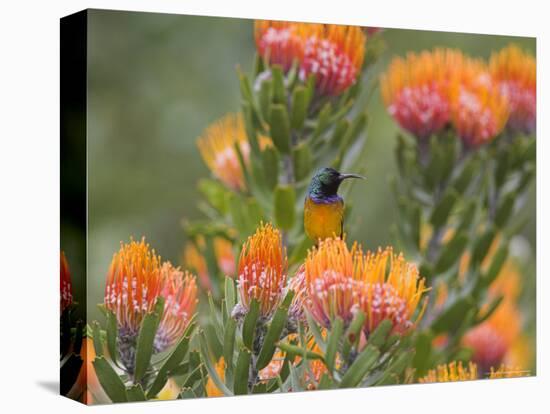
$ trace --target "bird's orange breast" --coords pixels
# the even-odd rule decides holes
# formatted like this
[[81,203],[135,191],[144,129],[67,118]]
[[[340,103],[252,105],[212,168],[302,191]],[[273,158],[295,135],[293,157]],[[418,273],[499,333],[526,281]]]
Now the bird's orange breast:
[[312,240],[324,239],[329,237],[342,236],[342,229],[344,209],[344,203],[341,199],[331,203],[317,203],[309,197],[306,197],[304,208],[304,225],[306,233]]

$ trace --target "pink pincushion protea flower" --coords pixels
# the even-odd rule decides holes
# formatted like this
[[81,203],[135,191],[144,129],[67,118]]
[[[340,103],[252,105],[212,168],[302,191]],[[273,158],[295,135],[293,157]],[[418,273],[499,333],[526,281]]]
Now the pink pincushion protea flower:
[[283,246],[281,233],[270,224],[261,224],[253,236],[250,236],[243,246],[238,265],[238,278],[237,282],[239,297],[238,309],[233,313],[248,312],[253,298],[260,302],[260,313],[263,318],[269,319],[284,296],[286,285],[288,265],[287,261],[286,250]]
[[[245,165],[249,165],[250,155],[250,147],[247,137],[243,118],[241,114],[228,114],[223,117],[208,127],[197,141],[197,145],[200,153],[204,161],[214,176],[231,189],[237,191],[246,191],[246,184],[236,148],[238,146],[244,161]],[[272,145],[271,139],[265,136],[260,136],[259,140],[260,150]]]
[[72,284],[70,271],[66,257],[64,252],[62,251],[60,255],[60,309],[61,313],[62,313],[73,304]]
[[472,360],[477,363],[483,373],[487,373],[491,367],[497,367],[503,363],[514,342],[520,334],[521,328],[521,316],[517,308],[514,303],[508,300],[504,300],[493,314],[484,322],[468,331],[464,336],[462,340],[463,345],[472,349],[473,353]]
[[319,36],[311,36],[306,41],[303,60],[300,66],[300,77],[304,82],[311,73],[316,76],[316,92],[322,95],[337,96],[353,85],[360,74],[364,59],[366,38],[361,28],[350,26],[324,25]]
[[196,286],[194,278],[187,274],[183,278],[183,273],[168,263],[161,265],[161,260],[143,239],[139,242],[132,241],[128,244],[121,244],[119,252],[114,255],[108,272],[105,293],[104,306],[116,316],[118,327],[118,340],[119,358],[129,373],[133,373],[137,337],[144,317],[148,313],[152,312],[159,297],[164,297],[165,301],[164,310],[155,340],[155,352],[161,352],[178,340],[194,313],[196,302]]
[[161,269],[163,284],[160,294],[165,300],[165,309],[155,339],[155,348],[156,352],[161,352],[174,345],[183,334],[194,315],[197,303],[197,287],[194,276],[187,272],[183,272],[178,268],[174,268],[171,263],[165,262]]
[[336,317],[342,318],[345,324],[349,324],[359,310],[363,311],[366,317],[364,331],[367,337],[385,318],[393,323],[393,333],[404,333],[410,329],[422,315],[424,307],[420,310],[415,321],[413,318],[423,293],[427,290],[424,285],[424,279],[420,279],[416,266],[406,262],[402,255],[394,255],[391,248],[372,253],[368,251],[365,255],[356,243],[350,251],[344,241],[338,238],[328,238],[321,242],[318,247],[309,252],[305,265],[305,271],[308,289],[308,309],[319,324],[326,328],[330,328],[331,321]]
[[343,92],[355,83],[360,73],[364,61],[366,36],[360,27],[271,21],[256,21],[255,26],[255,36],[258,53],[271,64],[280,65],[286,73],[295,61],[298,65],[300,78],[304,82],[309,75],[315,75],[316,81],[316,93],[320,95],[336,96]]
[[256,45],[259,55],[268,60],[271,65],[280,65],[285,72],[289,70],[295,61],[300,62],[303,58],[304,53],[305,39],[316,32],[320,31],[320,25],[314,24],[260,20],[255,22],[254,30]]
[[447,98],[441,91],[436,83],[423,85],[415,88],[406,87],[397,95],[395,99],[388,107],[388,111],[401,127],[407,130],[417,137],[422,138],[426,138],[435,133],[443,129],[449,121],[450,111],[450,106]]
[[533,56],[524,52],[518,47],[514,45],[510,45],[497,53],[492,54],[489,65],[491,76],[498,86],[501,92],[508,100],[510,108],[510,115],[506,126],[511,130],[530,134],[534,132],[536,128],[536,62]]
[[432,51],[424,51],[419,54],[409,53],[404,58],[398,57],[394,58],[386,71],[380,78],[381,91],[383,99],[389,113],[403,129],[407,130],[417,138],[424,139],[442,130],[450,121],[450,106],[448,88],[452,74],[465,59],[461,52],[450,49],[436,49]]
[[491,86],[459,84],[455,88],[452,99],[452,120],[458,134],[467,147],[477,147],[493,140],[502,130],[506,124],[508,117],[508,107],[507,100],[497,89]]

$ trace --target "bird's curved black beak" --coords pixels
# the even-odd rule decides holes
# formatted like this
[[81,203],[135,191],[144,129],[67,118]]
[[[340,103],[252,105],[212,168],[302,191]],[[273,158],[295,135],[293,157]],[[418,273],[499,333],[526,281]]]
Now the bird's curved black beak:
[[351,178],[366,179],[365,177],[357,174],[351,174],[353,173],[347,174],[342,174],[342,172],[339,176],[340,180],[342,181],[346,179]]

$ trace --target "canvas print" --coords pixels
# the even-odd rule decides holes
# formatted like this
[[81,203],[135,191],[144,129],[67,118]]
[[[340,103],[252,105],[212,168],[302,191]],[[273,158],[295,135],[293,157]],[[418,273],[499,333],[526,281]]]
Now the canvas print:
[[61,394],[88,404],[363,388],[388,385],[498,379],[536,375],[535,295],[536,43],[534,38],[293,22],[95,10],[87,10],[61,20],[61,194],[60,323]]

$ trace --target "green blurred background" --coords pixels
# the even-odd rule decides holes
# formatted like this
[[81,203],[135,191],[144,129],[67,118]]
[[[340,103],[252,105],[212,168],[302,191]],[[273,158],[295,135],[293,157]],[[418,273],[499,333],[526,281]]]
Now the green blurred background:
[[[88,320],[100,318],[96,304],[102,302],[105,276],[113,253],[119,249],[119,242],[144,236],[163,258],[179,264],[185,236],[180,225],[182,218],[198,218],[196,181],[209,174],[196,148],[196,139],[207,125],[229,111],[238,111],[240,100],[235,68],[240,64],[245,71],[251,71],[254,53],[253,20],[109,11],[90,11],[88,46],[88,163],[89,216],[88,281]],[[397,128],[382,106],[377,87],[370,95],[364,94],[362,104],[368,106],[370,121],[364,160],[368,179],[365,185],[353,187],[352,197],[357,223],[349,226],[350,238],[360,240],[368,248],[391,244],[390,228],[398,213],[387,181],[395,172],[393,153]],[[535,54],[535,39],[394,29],[386,29],[382,35],[386,43],[386,51],[364,80],[373,84],[392,56],[437,46],[456,47],[471,55],[487,58],[492,51],[513,42]],[[535,196],[534,185],[522,214],[531,216],[524,235],[534,249],[535,240]]]

